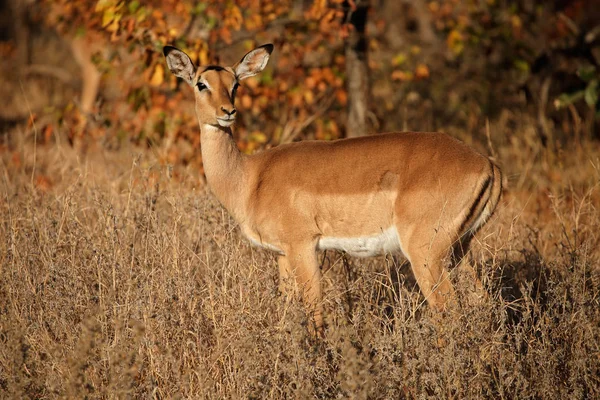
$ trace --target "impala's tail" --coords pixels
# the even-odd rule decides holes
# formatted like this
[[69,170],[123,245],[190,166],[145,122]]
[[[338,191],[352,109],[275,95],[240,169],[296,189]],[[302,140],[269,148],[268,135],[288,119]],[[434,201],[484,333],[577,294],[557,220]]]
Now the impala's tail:
[[477,205],[478,210],[473,215],[473,219],[465,228],[469,230],[471,234],[475,234],[489,219],[493,214],[500,200],[502,192],[502,175],[501,171],[497,165],[490,161],[491,172],[489,176],[485,195],[481,197],[482,201]]
[[486,177],[479,186],[479,191],[470,209],[459,230],[459,236],[468,235],[473,236],[489,219],[494,212],[501,197],[502,189],[502,175],[500,169],[493,162],[489,161],[489,171]]
[[503,189],[503,178],[502,173],[500,169],[497,165],[490,161],[492,165],[494,177],[494,182],[492,186],[492,191],[491,196],[487,204],[483,214],[486,215],[486,221],[493,214],[501,198]]

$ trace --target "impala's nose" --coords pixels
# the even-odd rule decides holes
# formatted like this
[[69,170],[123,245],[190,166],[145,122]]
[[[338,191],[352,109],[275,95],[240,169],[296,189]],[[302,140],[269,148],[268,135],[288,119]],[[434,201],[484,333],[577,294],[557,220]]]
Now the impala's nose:
[[224,107],[221,107],[221,109],[227,116],[232,117],[233,117],[236,112],[236,109],[234,108],[228,109]]

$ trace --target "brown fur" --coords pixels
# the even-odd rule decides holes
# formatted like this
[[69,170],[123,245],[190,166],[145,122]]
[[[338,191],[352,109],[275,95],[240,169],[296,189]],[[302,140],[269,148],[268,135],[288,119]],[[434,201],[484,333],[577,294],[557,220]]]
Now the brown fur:
[[[461,250],[466,252],[471,237],[493,212],[501,196],[501,171],[485,157],[459,141],[442,133],[390,133],[328,142],[308,141],[284,145],[250,156],[241,154],[232,138],[231,128],[219,125],[217,118],[223,115],[223,109],[232,110],[234,99],[232,88],[242,71],[243,77],[254,75],[263,69],[272,48],[263,46],[247,54],[236,66],[219,71],[199,69],[192,87],[198,81],[206,82],[211,90],[195,91],[197,115],[201,129],[202,156],[207,180],[216,196],[238,221],[243,233],[254,242],[277,251],[282,289],[285,278],[295,278],[313,315],[316,330],[322,330],[321,287],[316,252],[321,238],[355,238],[374,237],[391,228],[397,231],[402,252],[409,260],[419,285],[429,304],[442,311],[455,295],[443,262],[455,244],[465,238]],[[177,76],[186,76],[193,66],[188,60],[183,72],[168,65]],[[178,61],[185,54],[169,47],[165,52],[167,61],[174,50]]]

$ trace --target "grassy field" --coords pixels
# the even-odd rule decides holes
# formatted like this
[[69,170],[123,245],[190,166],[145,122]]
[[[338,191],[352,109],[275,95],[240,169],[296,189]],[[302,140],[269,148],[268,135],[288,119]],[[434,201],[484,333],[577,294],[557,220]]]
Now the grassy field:
[[[134,148],[111,152],[91,147],[86,154],[77,153],[63,141],[36,147],[31,133],[19,128],[5,133],[0,177],[0,398],[95,398],[118,397],[157,398],[549,398],[589,399],[600,398],[600,146],[588,141],[549,151],[532,143],[530,129],[522,127],[508,137],[500,128],[491,130],[502,138],[495,151],[506,176],[506,193],[497,214],[478,236],[472,254],[488,296],[477,305],[463,306],[457,315],[438,317],[427,308],[406,263],[392,257],[358,260],[331,252],[321,255],[328,326],[325,339],[314,343],[307,334],[305,314],[299,302],[286,300],[277,293],[277,266],[272,254],[252,248],[241,236],[235,223],[201,183],[197,170],[161,166],[155,152],[143,153]],[[466,295],[469,278],[455,271],[451,274],[462,300]]]

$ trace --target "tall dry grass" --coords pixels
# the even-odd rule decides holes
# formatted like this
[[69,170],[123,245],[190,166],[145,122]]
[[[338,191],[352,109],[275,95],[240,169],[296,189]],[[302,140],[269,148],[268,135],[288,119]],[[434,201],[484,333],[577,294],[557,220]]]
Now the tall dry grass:
[[[488,295],[476,305],[464,305],[457,314],[440,318],[428,310],[407,266],[391,256],[362,261],[331,252],[321,256],[328,327],[324,341],[309,340],[303,308],[297,301],[287,301],[277,293],[277,267],[272,254],[251,248],[240,235],[233,220],[208,192],[200,187],[195,172],[160,166],[152,155],[126,149],[116,153],[91,150],[87,155],[77,154],[62,142],[35,149],[31,139],[18,130],[9,133],[0,171],[0,398],[94,398],[117,397],[158,398],[569,398],[600,398],[600,192],[600,150],[595,142],[549,152],[527,141],[526,126],[498,148],[498,160],[506,172],[508,189],[499,212],[478,236],[472,254]],[[470,280],[454,270],[453,277],[461,300],[467,299]]]

